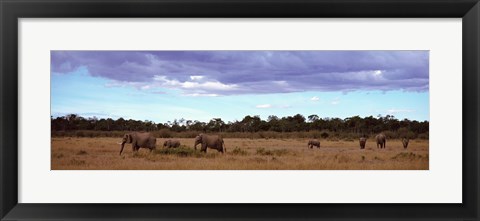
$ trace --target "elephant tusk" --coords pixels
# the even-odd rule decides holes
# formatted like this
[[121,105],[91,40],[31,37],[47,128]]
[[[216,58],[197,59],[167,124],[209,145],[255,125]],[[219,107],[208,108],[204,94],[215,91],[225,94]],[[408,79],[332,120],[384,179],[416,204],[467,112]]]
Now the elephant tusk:
[[119,145],[123,144],[120,142],[116,144],[121,144]]

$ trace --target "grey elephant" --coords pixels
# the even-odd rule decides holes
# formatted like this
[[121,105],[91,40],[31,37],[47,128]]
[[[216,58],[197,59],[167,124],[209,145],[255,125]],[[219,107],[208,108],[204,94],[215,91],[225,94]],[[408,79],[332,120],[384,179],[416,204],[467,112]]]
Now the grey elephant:
[[125,143],[131,143],[132,145],[132,150],[133,152],[137,152],[140,148],[146,148],[150,149],[150,152],[155,149],[156,149],[156,138],[149,133],[147,132],[131,132],[133,133],[128,133],[124,135],[121,143],[119,143],[121,146],[120,155],[121,155],[124,148]]
[[308,144],[308,148],[312,149],[314,145],[315,146],[317,146],[315,147],[320,148],[320,141],[316,140],[309,140]]
[[360,149],[365,149],[366,141],[367,140],[365,136],[364,136],[359,139]]
[[169,140],[171,139],[164,141],[163,146],[163,147],[172,148],[176,148],[180,146],[180,141],[176,140]]
[[381,133],[376,136],[377,148],[386,148],[386,136],[382,133]]
[[217,135],[213,135],[199,134],[195,139],[194,149],[196,150],[197,145],[201,143],[201,149],[202,153],[207,151],[207,147],[213,149],[215,149],[223,154],[226,150],[223,139],[221,136]]
[[406,149],[408,145],[409,141],[409,139],[408,138],[404,138],[403,137],[402,142],[404,149]]

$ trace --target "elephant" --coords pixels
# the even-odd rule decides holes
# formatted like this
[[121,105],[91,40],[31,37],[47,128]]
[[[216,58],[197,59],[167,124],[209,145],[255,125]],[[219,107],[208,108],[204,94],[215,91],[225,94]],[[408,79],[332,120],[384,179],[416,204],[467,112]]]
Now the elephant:
[[150,149],[150,153],[152,150],[156,149],[156,138],[149,133],[147,132],[131,132],[133,133],[128,133],[124,135],[121,143],[119,143],[121,146],[120,155],[121,155],[124,148],[125,143],[131,143],[133,152],[137,152],[140,148],[146,148]]
[[367,138],[366,140],[365,136],[364,136],[359,139],[360,149],[365,149],[366,142]]
[[381,133],[376,136],[377,148],[386,148],[386,136],[382,133]]
[[163,147],[174,148],[176,148],[180,146],[180,141],[176,140],[169,140],[171,139],[164,141]]
[[320,148],[320,141],[316,140],[309,140],[308,145],[308,146],[311,150],[313,147],[313,146],[317,146],[315,147]]
[[197,145],[199,144],[203,145],[201,147],[201,151],[206,153],[207,151],[207,147],[212,149],[216,149],[217,151],[222,153],[226,152],[226,148],[222,137],[218,135],[213,135],[199,134],[195,139],[194,149],[196,150]]
[[408,138],[404,138],[403,137],[402,142],[404,149],[406,149],[408,145],[409,141],[409,139]]

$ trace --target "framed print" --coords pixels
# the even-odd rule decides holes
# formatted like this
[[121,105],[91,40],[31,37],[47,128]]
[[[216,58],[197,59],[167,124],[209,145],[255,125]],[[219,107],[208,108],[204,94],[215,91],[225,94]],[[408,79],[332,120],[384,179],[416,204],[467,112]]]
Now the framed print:
[[282,219],[355,220],[365,219],[420,220],[435,219],[478,220],[479,197],[478,193],[479,145],[478,139],[479,51],[479,1],[299,1],[260,1],[256,2],[216,1],[45,1],[2,1],[1,114],[1,220],[56,219],[156,219],[240,219],[261,220]]

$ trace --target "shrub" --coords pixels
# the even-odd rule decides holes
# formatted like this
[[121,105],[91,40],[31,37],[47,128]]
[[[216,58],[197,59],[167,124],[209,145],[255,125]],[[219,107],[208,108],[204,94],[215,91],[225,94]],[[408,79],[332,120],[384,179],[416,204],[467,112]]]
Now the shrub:
[[75,133],[77,137],[85,137],[85,135],[84,131],[76,131],[76,133]]
[[311,137],[313,137],[315,139],[321,138],[322,137],[322,133],[318,131],[311,131],[310,134],[311,132]]
[[418,138],[421,139],[429,139],[429,134],[427,131],[426,133],[422,133],[418,135]]
[[417,156],[417,155],[411,152],[409,153],[400,153],[391,158],[391,159],[398,160],[412,160],[416,158]]
[[281,156],[285,155],[289,153],[288,150],[284,149],[274,150],[267,150],[264,148],[260,148],[255,152],[259,155],[264,155],[273,156],[273,155],[277,156]]
[[340,140],[336,137],[331,137],[331,138],[327,140],[331,141],[336,142]]
[[272,155],[272,153],[264,148],[260,148],[256,150],[256,154],[261,155]]
[[232,150],[232,154],[236,155],[240,155],[244,156],[248,154],[247,151],[241,149],[237,147],[236,147]]
[[94,137],[94,132],[92,131],[85,131],[84,133],[85,137],[90,137],[90,138]]
[[389,131],[385,131],[384,130],[383,135],[384,133],[387,138],[388,139],[392,139],[397,138],[397,134],[395,132]]
[[186,148],[163,148],[161,149],[156,149],[155,152],[157,154],[174,155],[178,156],[183,157],[193,156],[195,154],[195,150]]
[[78,155],[86,155],[89,153],[85,152],[87,151],[81,150],[75,154]]
[[[200,135],[200,132],[194,131],[187,131],[185,132],[180,133],[178,136],[175,137],[191,138],[195,138],[199,133]],[[183,135],[180,135],[181,134]]]
[[158,134],[157,137],[164,138],[170,138],[172,137],[172,133],[167,129],[162,129],[156,134]]
[[325,139],[329,137],[329,134],[327,132],[323,132],[319,135],[324,139]]

